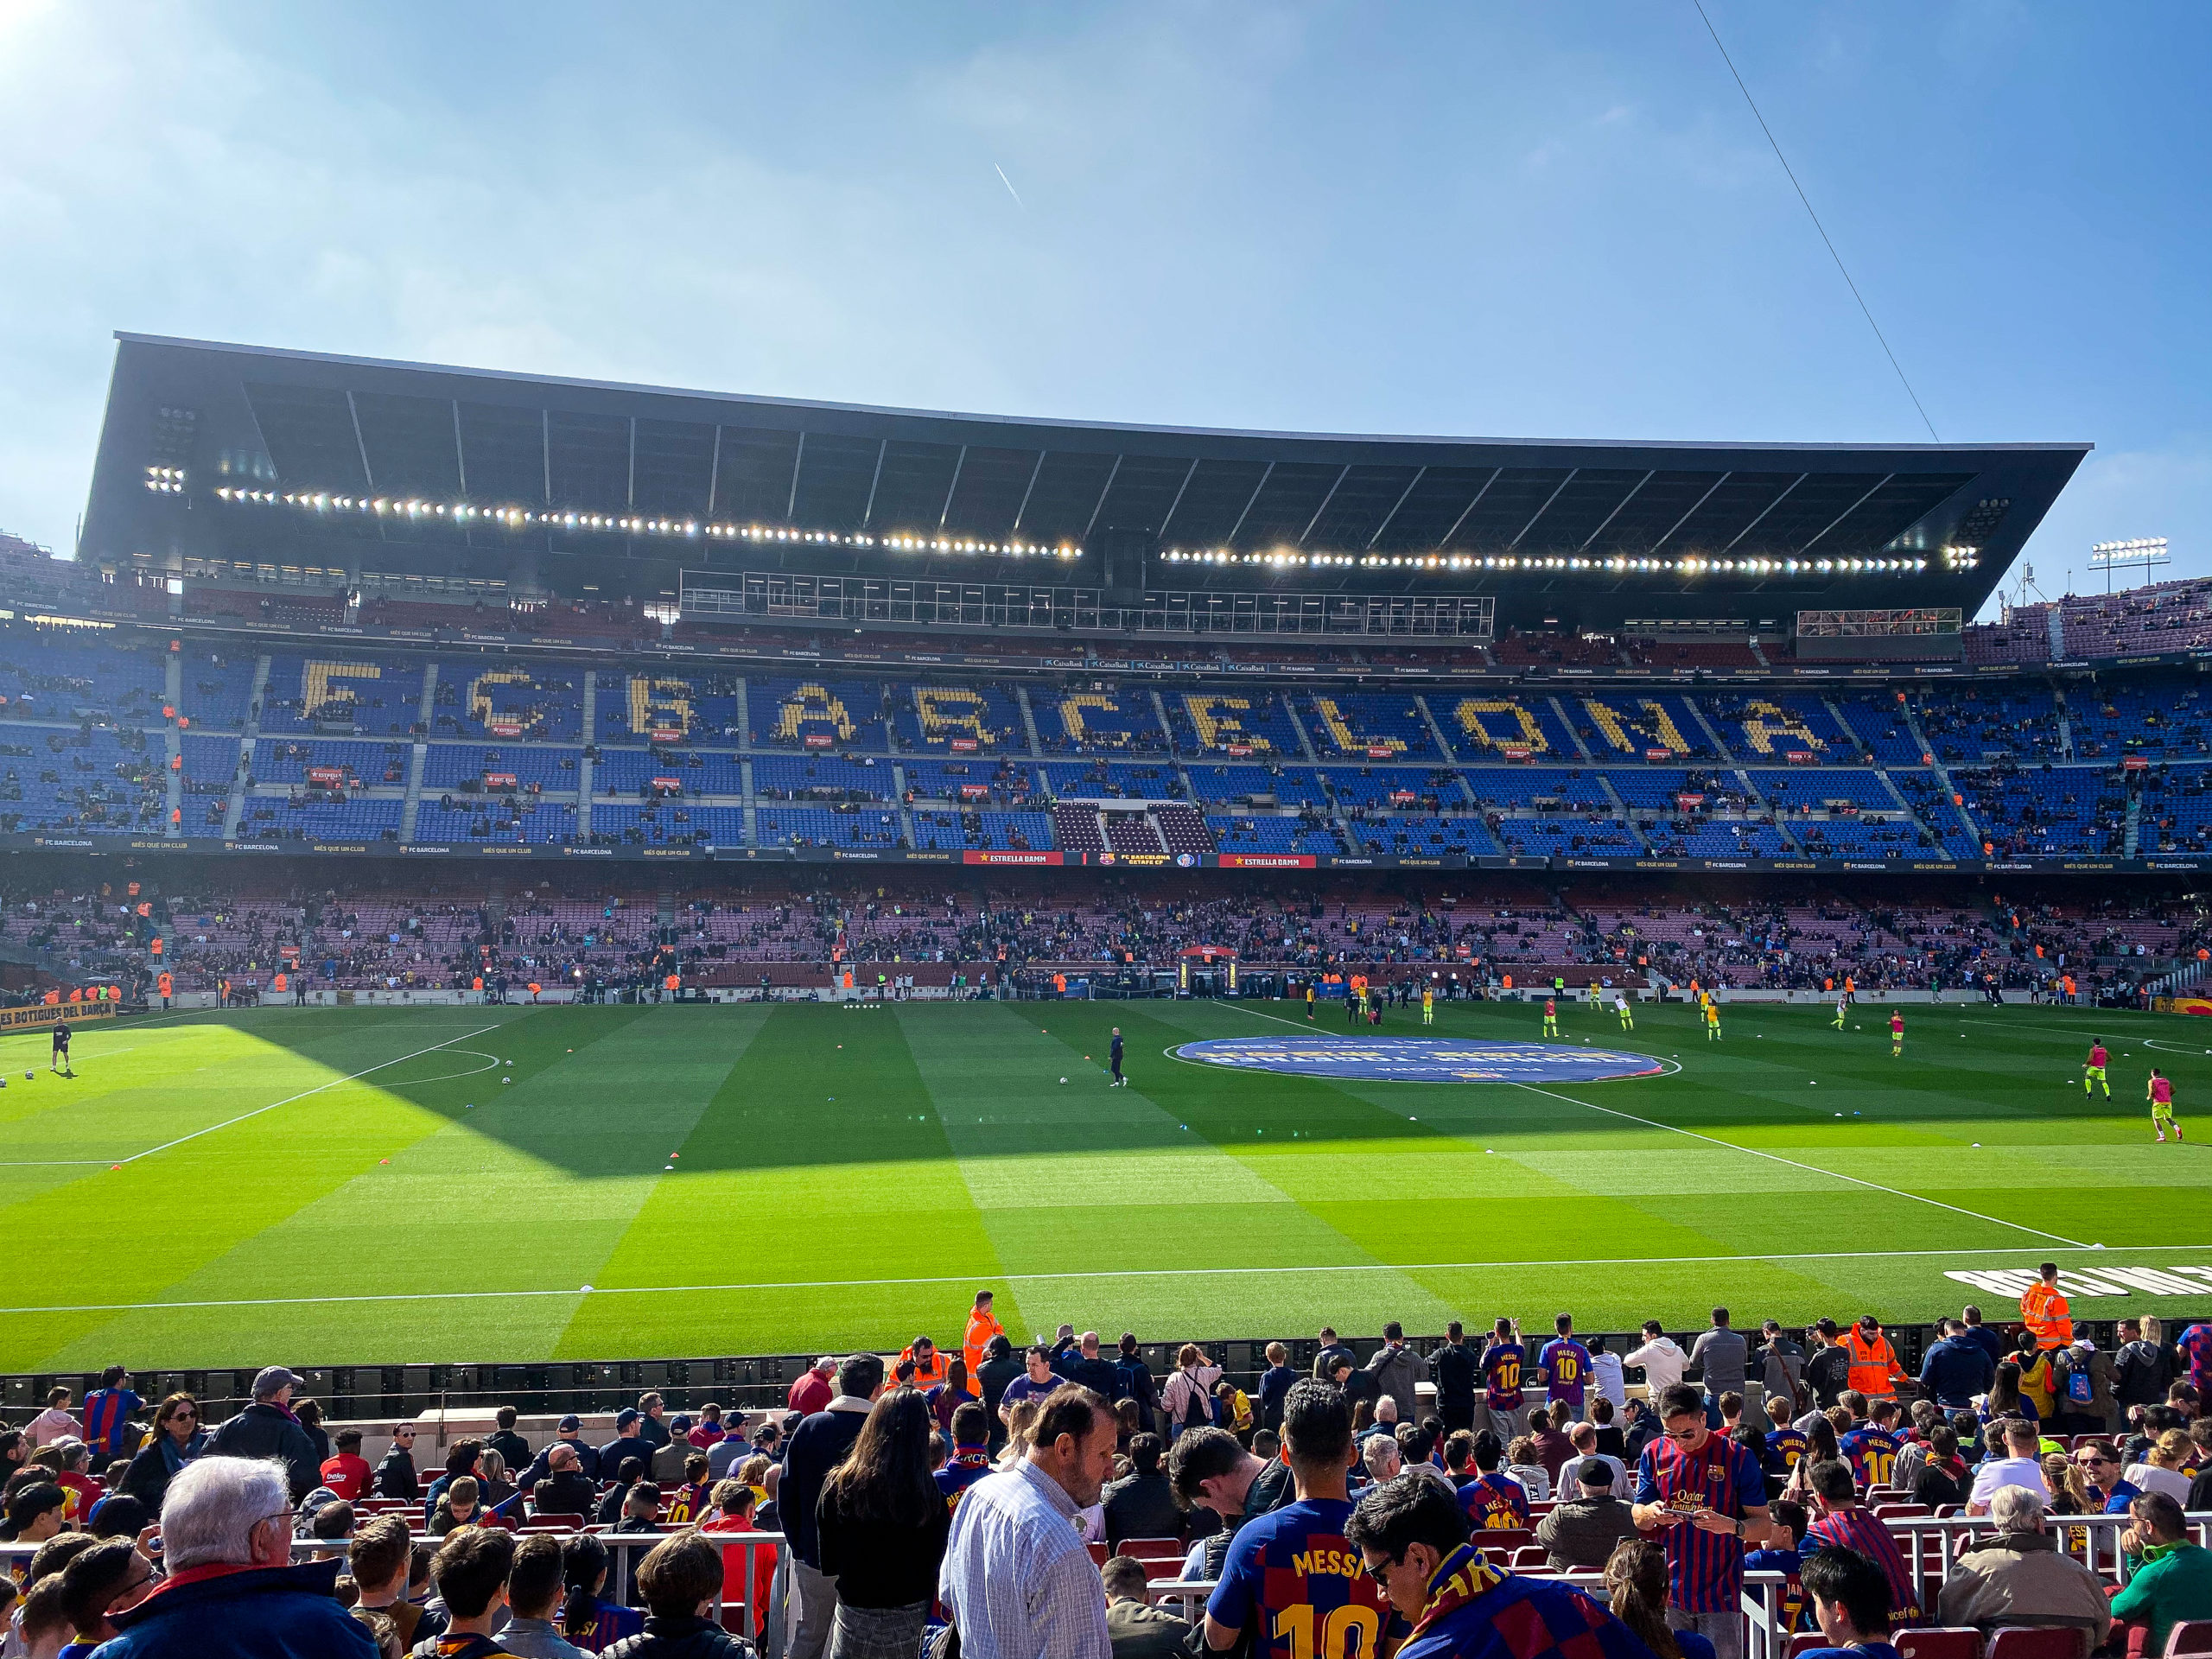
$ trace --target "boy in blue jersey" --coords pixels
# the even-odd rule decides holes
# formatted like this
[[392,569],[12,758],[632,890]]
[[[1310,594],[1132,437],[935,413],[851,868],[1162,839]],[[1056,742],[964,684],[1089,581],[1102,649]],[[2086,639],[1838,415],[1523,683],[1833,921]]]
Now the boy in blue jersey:
[[1527,1405],[1522,1386],[1529,1357],[1516,1320],[1499,1318],[1482,1357],[1482,1376],[1488,1427],[1505,1446],[1527,1432]]
[[[1365,1491],[1348,1523],[1347,1535],[1367,1574],[1386,1592],[1390,1607],[1412,1628],[1393,1659],[1649,1659],[1650,1649],[1599,1602],[1573,1586],[1553,1580],[1502,1573],[1484,1563],[1471,1540],[1465,1516],[1442,1484],[1416,1470]],[[1322,1659],[1371,1659],[1372,1649],[1324,1642],[1306,1650]]]
[[1390,1606],[1344,1534],[1351,1513],[1347,1476],[1352,1451],[1351,1407],[1342,1391],[1330,1384],[1307,1379],[1294,1385],[1286,1396],[1281,1432],[1297,1496],[1290,1505],[1246,1522],[1230,1544],[1203,1623],[1207,1647],[1217,1652],[1235,1648],[1249,1630],[1252,1659],[1366,1659],[1382,1650]]
[[1788,1415],[1786,1402],[1777,1398],[1771,1398],[1763,1403],[1770,1422],[1775,1426],[1764,1435],[1764,1448],[1760,1461],[1770,1482],[1778,1478],[1785,1480],[1803,1456],[1809,1444],[1807,1433],[1796,1428]]
[[1777,1500],[1769,1508],[1774,1528],[1786,1529],[1790,1539],[1786,1548],[1778,1543],[1748,1552],[1744,1560],[1746,1572],[1776,1571],[1785,1575],[1779,1612],[1780,1630],[1785,1634],[1796,1634],[1810,1628],[1801,1577],[1802,1550],[1808,1517],[1803,1505],[1790,1500]]
[[1889,1625],[1920,1624],[1921,1615],[1911,1572],[1891,1530],[1871,1510],[1856,1501],[1851,1471],[1840,1461],[1817,1462],[1808,1472],[1808,1483],[1820,1514],[1808,1526],[1806,1538],[1818,1551],[1843,1550],[1857,1554],[1882,1573],[1887,1586],[1884,1616]]
[[949,1508],[957,1505],[964,1491],[993,1471],[989,1452],[990,1416],[980,1402],[970,1400],[956,1408],[952,1414],[951,1434],[953,1451],[944,1465],[934,1471],[934,1479]]
[[1639,1460],[1634,1519],[1640,1530],[1660,1529],[1669,1568],[1669,1624],[1694,1630],[1713,1642],[1717,1659],[1744,1659],[1746,1641],[1740,1607],[1746,1539],[1764,1539],[1767,1526],[1764,1476],[1749,1449],[1713,1432],[1707,1425],[1703,1396],[1695,1387],[1678,1382],[1662,1390],[1658,1402],[1663,1433],[1646,1446]]
[[1573,1418],[1580,1418],[1584,1410],[1586,1392],[1592,1361],[1588,1349],[1573,1337],[1572,1315],[1562,1313],[1555,1319],[1556,1338],[1545,1345],[1539,1357],[1538,1366],[1547,1383],[1547,1402],[1554,1407],[1564,1403],[1571,1408]]
[[1877,1400],[1870,1407],[1857,1391],[1846,1390],[1839,1402],[1852,1409],[1855,1420],[1865,1417],[1839,1438],[1839,1447],[1862,1491],[1876,1485],[1888,1485],[1904,1437],[1897,1432],[1897,1406],[1893,1399]]
[[1890,1593],[1888,1581],[1881,1570],[1864,1556],[1847,1548],[1821,1548],[1807,1558],[1800,1572],[1816,1624],[1829,1644],[1798,1654],[1795,1659],[1897,1659],[1897,1650],[1890,1642]]
[[1503,1472],[1505,1449],[1496,1433],[1486,1429],[1473,1437],[1472,1461],[1475,1478],[1457,1487],[1457,1496],[1471,1527],[1479,1531],[1523,1529],[1531,1526],[1531,1513],[1524,1487]]

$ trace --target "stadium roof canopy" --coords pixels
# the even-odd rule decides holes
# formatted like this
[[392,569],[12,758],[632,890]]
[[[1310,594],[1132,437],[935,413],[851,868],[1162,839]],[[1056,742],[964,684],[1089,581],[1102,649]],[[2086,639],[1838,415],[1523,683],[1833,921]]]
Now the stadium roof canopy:
[[1598,626],[1624,619],[1849,607],[1980,606],[2088,451],[2088,444],[1907,445],[1574,442],[1271,433],[937,413],[536,377],[128,334],[120,340],[86,517],[84,547],[90,558],[180,570],[191,557],[498,575],[562,592],[670,589],[683,568],[1109,585],[1102,555],[1141,556],[1145,587],[1497,594],[1501,620]]

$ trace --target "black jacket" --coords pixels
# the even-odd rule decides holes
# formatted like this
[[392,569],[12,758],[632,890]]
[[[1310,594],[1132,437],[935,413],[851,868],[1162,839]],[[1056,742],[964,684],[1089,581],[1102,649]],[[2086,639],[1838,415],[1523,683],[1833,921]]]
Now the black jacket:
[[2140,1339],[2122,1345],[2116,1358],[2114,1367],[2113,1392],[2118,1405],[2162,1404],[2174,1374],[2173,1355],[2162,1345]]
[[516,1485],[526,1491],[550,1474],[550,1454],[554,1446],[563,1444],[572,1446],[578,1455],[581,1473],[588,1480],[596,1481],[599,1470],[598,1450],[579,1440],[566,1441],[556,1440],[538,1452],[516,1480]]
[[375,1494],[381,1497],[417,1500],[422,1497],[420,1482],[410,1452],[395,1444],[388,1452],[375,1471],[372,1484]]
[[302,1498],[320,1483],[321,1459],[316,1456],[315,1445],[302,1427],[283,1408],[257,1401],[215,1431],[207,1450],[212,1455],[259,1459],[280,1458],[287,1466],[293,1500]]
[[1478,1367],[1475,1354],[1465,1343],[1446,1343],[1429,1356],[1429,1365],[1436,1387],[1438,1406],[1472,1407]]
[[1111,1548],[1128,1538],[1181,1537],[1186,1524],[1175,1503],[1170,1482],[1165,1474],[1156,1473],[1148,1477],[1134,1474],[1107,1485],[1103,1494],[1103,1522],[1107,1542]]
[[532,1460],[531,1447],[520,1434],[512,1430],[498,1430],[487,1438],[486,1444],[488,1449],[497,1451],[506,1464],[511,1472],[526,1468]]
[[693,1617],[672,1618],[648,1616],[643,1633],[621,1639],[602,1650],[601,1659],[739,1659],[753,1652],[750,1645],[727,1632],[711,1620]]
[[623,1462],[634,1459],[639,1463],[641,1474],[649,1471],[654,1447],[640,1435],[630,1438],[619,1438],[599,1448],[597,1453],[600,1478],[611,1481],[620,1478]]
[[821,1491],[829,1472],[842,1462],[858,1438],[868,1414],[864,1411],[831,1409],[809,1415],[793,1430],[785,1447],[783,1475],[779,1485],[779,1500],[786,1534],[798,1559],[818,1571],[820,1560],[816,1517]]
[[588,1522],[593,1518],[598,1503],[595,1484],[582,1475],[572,1471],[564,1471],[543,1476],[531,1489],[531,1501],[535,1515],[575,1515]]

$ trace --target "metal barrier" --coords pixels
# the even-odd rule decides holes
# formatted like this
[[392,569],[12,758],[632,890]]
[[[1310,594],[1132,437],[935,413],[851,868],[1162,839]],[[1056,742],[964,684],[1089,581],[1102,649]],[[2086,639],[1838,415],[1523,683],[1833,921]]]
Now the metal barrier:
[[[1924,1613],[1932,1614],[1931,1586],[1940,1588],[1963,1553],[1959,1542],[1963,1537],[1993,1537],[1997,1531],[1986,1516],[1885,1516],[1882,1520],[1896,1538],[1911,1573],[1916,1595]],[[2044,1528],[2057,1538],[2060,1548],[2084,1562],[2091,1570],[2125,1584],[2133,1574],[2120,1543],[2121,1533],[2133,1525],[2133,1516],[2124,1513],[2082,1516],[2045,1515]],[[2212,1512],[2189,1512],[2184,1517],[2196,1542],[2212,1548]]]

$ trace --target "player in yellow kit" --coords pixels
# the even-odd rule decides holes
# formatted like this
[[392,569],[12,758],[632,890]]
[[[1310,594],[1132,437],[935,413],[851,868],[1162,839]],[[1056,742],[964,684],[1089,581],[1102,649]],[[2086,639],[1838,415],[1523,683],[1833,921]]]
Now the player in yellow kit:
[[1542,1035],[1556,1038],[1560,1034],[1559,1030],[1555,999],[1547,997],[1544,1005]]
[[1425,1026],[1432,1025],[1433,1019],[1434,988],[1433,984],[1426,983],[1422,987],[1421,1003],[1421,1023]]
[[1901,1057],[1904,1030],[1904,1022],[1900,1011],[1893,1010],[1889,1022],[1892,1043],[1892,1058]]
[[1720,1019],[1716,1003],[1708,999],[1705,1003],[1704,1015],[1708,1042],[1721,1040]]

